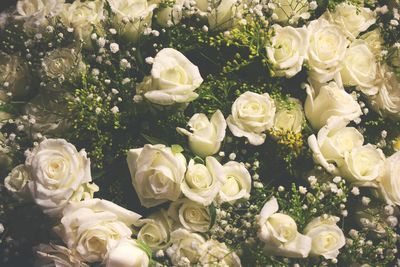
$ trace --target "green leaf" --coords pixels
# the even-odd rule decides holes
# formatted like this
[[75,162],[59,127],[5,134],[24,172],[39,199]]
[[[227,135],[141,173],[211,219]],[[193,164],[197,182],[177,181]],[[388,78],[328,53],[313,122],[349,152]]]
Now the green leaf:
[[184,151],[184,148],[183,150],[182,146],[175,144],[171,146],[171,149],[174,154],[180,153]]
[[209,204],[210,220],[210,224],[209,229],[211,229],[214,225],[216,221],[216,208],[213,202],[210,206]]
[[151,136],[147,135],[142,133],[143,134],[141,134],[143,138],[151,144],[155,145],[157,144],[161,144],[168,145],[168,143],[164,140]]

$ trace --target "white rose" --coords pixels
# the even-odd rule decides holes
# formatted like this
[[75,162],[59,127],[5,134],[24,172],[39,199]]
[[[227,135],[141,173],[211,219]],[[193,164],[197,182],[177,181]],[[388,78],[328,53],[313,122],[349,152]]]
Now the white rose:
[[186,158],[180,153],[174,153],[170,148],[163,145],[146,145],[142,148],[128,150],[127,160],[132,180],[133,185],[137,193],[141,203],[145,207],[153,207],[169,200],[174,201],[180,197],[181,193],[181,186],[186,170]]
[[154,251],[166,248],[169,244],[170,240],[170,234],[172,227],[172,220],[164,209],[162,209],[157,212],[149,216],[148,218],[139,220],[137,224],[141,225],[140,229],[137,235],[137,239],[143,242],[147,245]]
[[307,19],[310,17],[310,14],[308,13],[309,5],[307,0],[294,1],[286,0],[273,0],[270,2],[274,4],[273,15],[272,17],[275,21],[283,23],[289,22],[291,24],[297,22],[300,18]]
[[354,39],[362,32],[366,31],[368,28],[376,22],[375,14],[369,8],[365,8],[356,6],[346,3],[341,3],[335,7],[335,11],[332,14],[332,21],[342,28],[342,29],[346,34],[349,38]]
[[183,14],[184,0],[177,0],[179,1],[175,1],[174,5],[171,7],[169,6],[162,8],[157,12],[156,17],[158,24],[159,24],[163,27],[170,27],[179,23],[183,16]]
[[82,259],[87,262],[95,262],[104,260],[107,253],[118,241],[124,238],[129,238],[132,234],[131,226],[136,223],[141,216],[133,212],[125,209],[109,201],[101,199],[92,199],[69,204],[63,211],[63,216],[61,220],[61,224],[54,229],[67,245],[69,249],[74,249]]
[[220,178],[222,185],[218,197],[219,202],[228,202],[232,203],[240,199],[247,199],[250,197],[251,185],[251,177],[249,172],[242,163],[231,161],[222,166],[222,173]]
[[290,26],[282,27],[278,25],[274,25],[274,29],[275,35],[271,39],[271,43],[266,48],[268,58],[272,65],[274,75],[280,77],[284,76],[287,78],[291,78],[301,71],[308,44],[308,31],[304,28],[294,28]]
[[227,123],[234,136],[239,137],[246,137],[251,145],[260,145],[264,143],[266,136],[265,131],[273,127],[274,119],[276,108],[274,102],[268,94],[258,94],[253,92],[247,91],[236,99],[232,106],[231,114],[227,119]]
[[385,157],[382,151],[376,148],[370,144],[368,144],[363,146],[354,148],[349,152],[345,152],[345,160],[343,165],[339,168],[343,176],[353,182],[357,184],[364,185],[370,185],[375,180],[382,174]]
[[319,88],[318,92],[312,87],[308,85],[306,86],[307,96],[305,103],[305,114],[308,120],[314,129],[319,129],[327,124],[328,120],[333,117],[341,117],[342,119],[350,121],[358,118],[363,114],[360,107],[356,100],[342,88],[341,88],[334,82],[330,82],[329,84],[323,85]]
[[175,103],[186,103],[192,101],[198,97],[198,94],[193,91],[199,87],[203,81],[199,71],[198,67],[191,63],[183,54],[176,50],[171,48],[165,48],[158,52],[154,60],[151,72],[151,76],[144,80],[142,84],[137,89],[138,93],[143,93],[145,98],[149,100],[150,102],[161,105],[171,105]]
[[82,149],[79,153],[74,146],[63,139],[47,139],[42,142],[30,152],[26,160],[26,165],[31,174],[31,179],[28,184],[30,191],[35,202],[48,214],[52,216],[56,215],[66,206],[80,186],[91,181],[90,161],[86,156],[86,152]]
[[311,250],[310,254],[315,255],[320,255],[327,259],[333,259],[337,257],[339,253],[339,249],[345,245],[345,237],[342,230],[335,224],[340,219],[336,217],[319,217],[312,220],[306,227],[304,231],[305,235],[312,239],[312,243]]
[[77,38],[84,41],[85,45],[89,47],[91,46],[91,36],[94,27],[100,27],[101,22],[104,18],[103,9],[104,1],[102,0],[88,1],[82,2],[80,0],[72,2],[72,4],[65,4],[63,9],[60,15],[61,20],[63,24],[74,29],[74,32]]
[[375,80],[377,71],[377,64],[375,56],[369,48],[366,42],[361,40],[355,40],[350,46],[347,50],[345,57],[343,61],[343,67],[340,73],[342,78],[344,86],[356,86],[362,91],[370,95],[377,93],[378,88],[374,87]]
[[378,67],[378,72],[377,77],[375,83],[378,88],[378,94],[369,97],[369,101],[370,101],[373,109],[381,115],[387,116],[391,116],[395,118],[400,118],[400,84],[399,80],[394,72],[387,65],[383,65]]
[[301,234],[297,230],[297,223],[289,216],[282,213],[276,213],[279,209],[277,199],[273,198],[266,202],[258,216],[257,221],[260,228],[258,234],[259,239],[265,243],[265,252],[269,255],[278,255],[286,257],[303,258],[307,257],[311,248],[311,238]]
[[382,50],[382,45],[384,41],[380,33],[380,32],[379,28],[377,28],[373,30],[365,33],[360,36],[360,39],[364,40],[367,44],[368,45],[371,52],[377,57],[379,57]]
[[338,117],[328,120],[327,124],[318,131],[317,138],[314,134],[308,138],[308,143],[313,153],[314,161],[324,167],[328,171],[332,173],[338,173],[337,167],[343,166],[345,159],[345,153],[350,152],[353,148],[362,147],[364,140],[363,136],[355,127],[346,127],[348,122]]
[[205,247],[206,245],[206,251],[200,259],[201,266],[206,267],[212,267],[216,266],[227,267],[242,267],[240,259],[235,252],[228,248],[225,243],[221,243],[215,240],[210,239],[206,242]]
[[221,182],[220,179],[222,171],[222,167],[217,160],[213,157],[206,157],[206,165],[200,164],[196,164],[193,159],[189,162],[185,178],[181,186],[182,193],[188,198],[205,206],[207,206],[211,204],[220,190],[221,186]]
[[59,14],[63,8],[64,0],[21,0],[17,2],[16,9],[16,13],[15,18],[18,20],[24,20],[24,29],[31,31],[35,31],[48,25],[49,23],[48,18],[52,18]]
[[146,25],[151,26],[151,22],[153,11],[156,5],[152,4],[149,5],[147,0],[109,0],[109,3],[114,14],[114,23],[117,28],[122,28],[122,35],[131,41],[136,42],[143,31],[145,29]]
[[184,198],[171,203],[168,212],[169,217],[173,218],[176,222],[180,223],[183,227],[191,231],[196,232],[207,232],[209,229],[211,223],[211,219],[208,207],[193,201]]
[[[28,95],[30,91],[30,75],[28,66],[26,62],[20,57],[16,55],[9,55],[0,51],[0,87],[4,88],[4,90],[11,93],[13,98],[20,98],[24,97]],[[6,100],[7,97],[1,97]],[[7,86],[4,85],[7,84]]]
[[4,185],[8,191],[18,198],[23,199],[25,200],[30,199],[29,189],[27,184],[30,179],[30,174],[28,170],[25,165],[22,164],[15,167],[4,180]]
[[208,7],[211,7],[211,12],[207,12],[207,17],[210,29],[215,30],[225,30],[231,28],[236,24],[239,19],[235,18],[241,14],[242,6],[238,4],[238,0],[222,0],[218,2],[214,2]]
[[290,131],[296,133],[301,133],[305,120],[303,108],[301,102],[297,99],[293,98],[289,98],[287,103],[281,104],[277,103],[277,111],[275,115],[273,130],[284,131]]
[[36,262],[35,261],[35,266],[41,267],[45,266],[52,267],[52,266],[57,267],[67,267],[65,266],[74,267],[88,267],[90,266],[84,263],[80,257],[74,251],[62,246],[57,245],[53,244],[40,244],[35,248],[38,258]]
[[397,152],[385,160],[384,170],[382,174],[378,179],[378,184],[384,198],[388,204],[395,205],[400,205],[400,152]]
[[204,255],[205,249],[205,245],[206,241],[201,235],[187,231],[186,229],[179,228],[171,233],[171,247],[166,250],[167,254],[170,258],[174,266],[183,266],[179,263],[183,263],[187,266],[194,266],[198,263],[201,256]]
[[339,27],[336,25],[331,23],[324,19],[319,19],[311,22],[308,27],[310,37],[307,57],[310,70],[309,75],[312,79],[322,83],[327,82],[334,78],[341,68],[341,63],[345,56],[346,49],[349,43]]
[[189,146],[193,153],[201,157],[205,157],[210,156],[218,152],[220,148],[222,142],[225,136],[226,128],[226,122],[224,117],[221,111],[217,110],[209,120],[205,114],[201,113],[197,113],[192,116],[187,125],[190,127],[191,133],[185,129],[181,128],[177,128],[177,131],[182,134],[189,136]]
[[121,240],[112,248],[110,250],[107,254],[104,261],[104,267],[145,267],[149,266],[150,261],[149,257],[143,249],[139,246],[135,240],[127,238]]

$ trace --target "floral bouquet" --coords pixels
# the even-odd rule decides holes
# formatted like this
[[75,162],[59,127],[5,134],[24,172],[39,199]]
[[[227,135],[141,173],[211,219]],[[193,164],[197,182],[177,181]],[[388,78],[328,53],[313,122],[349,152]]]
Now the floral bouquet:
[[260,266],[349,266],[354,267],[399,266],[400,146],[400,6],[397,0],[77,0],[21,0],[0,15],[0,266],[24,267],[33,266],[81,267],[94,266],[119,267],[204,266],[215,267]]

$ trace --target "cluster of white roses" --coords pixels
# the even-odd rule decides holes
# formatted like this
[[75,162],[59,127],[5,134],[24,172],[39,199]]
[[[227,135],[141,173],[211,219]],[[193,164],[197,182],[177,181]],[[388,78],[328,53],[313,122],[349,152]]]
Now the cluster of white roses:
[[304,258],[309,255],[322,256],[327,259],[335,259],[339,253],[339,249],[345,245],[345,237],[342,231],[336,224],[339,220],[339,218],[326,215],[314,219],[308,223],[304,230],[304,234],[299,233],[297,227],[296,223],[290,216],[278,212],[279,208],[277,200],[274,197],[265,203],[257,219],[259,227],[258,237],[265,243],[264,251],[270,255],[277,255],[296,258]]
[[148,266],[149,257],[140,245],[132,238],[133,232],[133,226],[141,216],[106,200],[93,198],[94,192],[98,191],[98,187],[91,182],[90,161],[86,156],[86,152],[82,150],[78,152],[74,146],[62,139],[45,139],[32,150],[27,152],[27,158],[25,164],[15,167],[5,179],[5,187],[13,194],[24,201],[33,200],[48,215],[60,220],[60,224],[53,229],[65,243],[67,247],[52,244],[48,245],[41,245],[37,248],[41,266],[51,263],[64,266],[87,266],[85,262],[103,262],[106,267]]

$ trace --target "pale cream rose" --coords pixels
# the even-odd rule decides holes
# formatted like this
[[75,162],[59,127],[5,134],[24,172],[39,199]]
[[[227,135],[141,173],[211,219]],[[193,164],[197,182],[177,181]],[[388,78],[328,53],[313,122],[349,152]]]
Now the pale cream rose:
[[79,0],[75,0],[72,4],[66,3],[63,8],[61,14],[60,12],[60,17],[63,24],[74,29],[75,36],[80,40],[84,41],[85,47],[91,47],[91,42],[92,42],[90,37],[92,33],[94,28],[100,31],[101,23],[104,19],[104,0],[86,1],[83,2]]
[[169,200],[171,201],[175,201],[181,196],[181,186],[186,170],[186,160],[182,153],[174,153],[171,148],[160,145],[151,145],[147,144],[142,148],[128,150],[127,161],[131,176],[133,185],[137,193],[141,203],[145,207],[153,207]]
[[161,8],[160,9],[156,14],[156,19],[158,23],[159,24],[163,27],[170,27],[178,24],[181,20],[183,16],[183,11],[185,0],[178,0],[177,2],[176,0],[172,7],[169,6]]
[[[16,55],[10,55],[0,51],[0,86],[4,91],[6,93],[11,93],[11,98],[22,98],[28,95],[30,91],[30,81],[31,77],[27,63],[20,57]],[[4,94],[2,95],[3,101],[7,100],[9,97]]]
[[25,163],[30,173],[31,177],[28,184],[32,197],[36,204],[40,206],[44,212],[52,216],[57,216],[62,210],[72,199],[75,193],[79,189],[81,185],[91,182],[90,161],[87,157],[84,150],[78,152],[74,146],[63,139],[45,139],[29,153]]
[[383,174],[377,179],[379,188],[384,198],[388,204],[393,205],[400,205],[400,152],[397,152],[385,160]]
[[166,210],[162,209],[151,215],[147,218],[139,220],[136,224],[140,226],[140,229],[137,235],[137,239],[143,242],[150,247],[153,251],[157,251],[161,249],[165,249],[170,243],[170,233],[172,229],[173,220],[169,217]]
[[104,260],[104,267],[145,267],[149,266],[150,262],[149,256],[140,246],[135,240],[129,238],[125,238],[120,240],[114,245],[110,248]]
[[309,4],[307,0],[292,1],[290,0],[271,0],[270,3],[274,4],[273,15],[272,17],[275,21],[283,23],[288,23],[292,24],[297,22],[300,18],[307,19],[311,16],[308,12],[309,8]]
[[270,40],[271,44],[268,44],[266,48],[268,58],[272,65],[273,71],[273,75],[281,77],[291,78],[301,71],[303,63],[308,47],[308,32],[306,28],[294,28],[290,26],[282,27],[275,24],[273,28],[275,33]]
[[206,242],[204,238],[200,235],[195,233],[189,232],[187,229],[179,228],[171,233],[171,247],[166,250],[167,254],[171,260],[172,264],[176,266],[180,266],[180,263],[184,263],[188,266],[195,266],[198,264],[201,257],[205,253],[206,249]]
[[348,179],[352,182],[356,184],[369,186],[373,182],[382,174],[385,157],[382,151],[376,148],[372,144],[368,144],[363,146],[354,148],[350,151],[345,153],[344,164],[339,168],[342,176]]
[[243,8],[241,4],[236,0],[223,0],[219,1],[215,1],[207,6],[211,8],[211,12],[207,12],[208,25],[209,24],[211,30],[226,30],[231,28],[236,25],[238,21],[237,17],[242,13]]
[[25,165],[23,164],[22,164],[15,167],[4,180],[4,185],[7,190],[12,194],[19,199],[25,200],[29,200],[31,199],[29,190],[28,185],[28,181],[31,179],[29,171]]
[[322,256],[326,259],[335,259],[339,254],[339,249],[345,245],[345,237],[342,230],[335,224],[339,221],[339,217],[327,216],[326,218],[322,216],[323,217],[318,217],[309,222],[304,231],[305,235],[312,239],[311,251],[310,254],[313,255]]
[[300,133],[302,130],[305,122],[305,118],[303,109],[302,104],[298,99],[294,98],[288,98],[287,103],[281,104],[276,104],[277,108],[277,111],[275,115],[274,124],[274,129],[281,131],[290,131],[296,133]]
[[169,217],[173,218],[177,223],[181,225],[185,228],[190,231],[197,232],[208,232],[211,222],[211,216],[208,207],[185,198],[171,203],[170,208],[169,206],[168,213]]
[[357,38],[360,33],[365,31],[372,25],[376,22],[375,13],[368,8],[360,7],[347,3],[343,2],[336,6],[334,11],[332,14],[332,21],[339,26],[340,26],[349,38],[353,39]]
[[263,94],[259,94],[248,91],[238,97],[232,105],[231,114],[226,120],[229,128],[235,137],[246,137],[251,145],[260,145],[264,143],[266,136],[265,132],[273,126],[276,108],[273,100],[267,93]]
[[154,4],[149,4],[147,0],[109,0],[109,3],[114,14],[114,18],[113,22],[115,27],[122,30],[122,35],[127,39],[134,42],[138,41],[140,36],[146,27],[150,27],[153,11],[157,6]]
[[310,78],[319,82],[324,83],[330,81],[338,74],[341,69],[341,64],[345,56],[346,50],[349,43],[339,26],[331,23],[325,19],[321,18],[317,20],[311,21],[307,28],[310,36],[307,56],[307,60],[309,65],[309,74]]
[[378,88],[374,84],[376,79],[377,71],[377,63],[376,58],[365,41],[361,40],[355,40],[350,46],[347,50],[345,57],[343,61],[343,67],[340,73],[344,86],[357,86],[357,88],[366,94],[370,95],[374,95],[378,92]]
[[204,255],[200,258],[201,266],[206,267],[213,267],[217,266],[226,267],[242,267],[240,259],[236,253],[227,247],[225,243],[221,243],[215,240],[211,239],[206,242],[205,247],[206,245],[206,251]]
[[278,255],[286,257],[301,258],[306,258],[311,250],[311,238],[301,234],[298,231],[296,222],[289,216],[282,213],[278,213],[279,207],[276,198],[272,198],[266,202],[257,218],[257,222],[259,227],[258,235],[259,239],[265,243],[264,252],[268,255]]
[[35,249],[37,257],[35,264],[35,266],[40,267],[68,267],[89,267],[76,253],[74,250],[71,250],[63,246],[58,245],[49,243],[51,244],[39,244]]
[[367,32],[361,35],[360,38],[361,39],[365,41],[369,47],[370,51],[378,58],[380,55],[382,51],[382,46],[384,41],[381,35],[379,28],[377,28],[375,29]]
[[220,178],[223,174],[223,169],[217,160],[213,157],[206,157],[206,165],[194,163],[196,162],[192,159],[189,163],[185,177],[181,186],[182,193],[188,198],[202,205],[207,206],[211,204],[214,200],[221,188],[221,183]]
[[364,139],[363,135],[354,127],[345,127],[349,122],[338,117],[328,120],[328,124],[321,128],[316,136],[312,134],[308,139],[308,144],[313,153],[314,161],[324,167],[330,173],[338,174],[338,167],[342,166],[345,162],[345,153],[350,151],[355,148],[361,147],[363,145]]
[[154,59],[150,77],[145,77],[144,82],[137,87],[137,93],[143,94],[146,99],[153,103],[161,105],[171,105],[177,103],[187,103],[192,101],[198,97],[198,93],[193,92],[199,87],[203,81],[199,71],[198,67],[191,63],[183,54],[176,50],[171,48],[165,48],[159,51]]
[[[226,202],[233,203],[241,199],[247,199],[250,197],[251,185],[251,177],[249,172],[243,164],[234,161],[230,161],[222,166],[222,171],[220,179],[222,184],[218,196],[218,202]],[[214,168],[220,168],[216,163]]]
[[323,85],[319,88],[314,88],[308,85],[306,85],[307,98],[306,99],[304,108],[306,117],[314,129],[319,129],[326,125],[329,119],[333,117],[339,117],[345,120],[350,121],[357,119],[363,114],[360,107],[356,100],[342,88],[340,88],[335,82],[331,82],[328,84]]
[[190,131],[185,130],[187,129],[177,127],[177,131],[182,134],[187,135],[189,140],[189,146],[193,153],[201,157],[205,157],[210,156],[218,152],[220,148],[226,132],[226,122],[224,117],[221,111],[217,110],[212,116],[210,121],[205,114],[201,113],[197,113],[192,116],[187,125],[190,127]]
[[138,220],[141,216],[133,212],[119,206],[109,201],[101,199],[91,199],[85,201],[70,203],[63,211],[63,216],[59,225],[54,228],[55,231],[67,245],[69,249],[76,250],[77,254],[86,262],[94,262],[103,261],[110,250],[122,239],[131,237],[132,233],[132,227]]
[[381,115],[388,116],[396,118],[400,118],[400,84],[399,80],[393,70],[389,66],[385,65],[380,65],[382,66],[378,66],[378,70],[377,77],[375,81],[375,86],[379,88],[377,94],[373,96],[369,96],[369,100],[373,109]]

